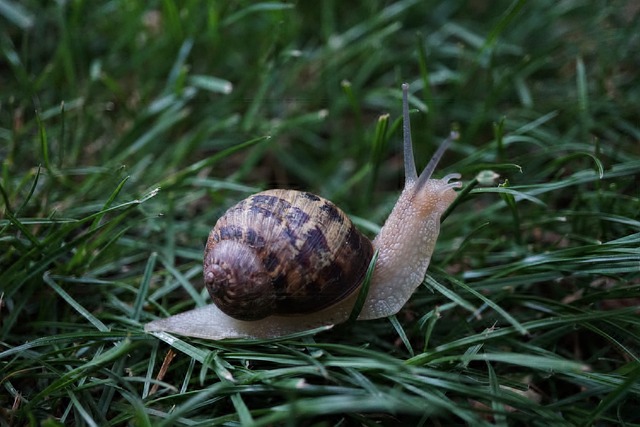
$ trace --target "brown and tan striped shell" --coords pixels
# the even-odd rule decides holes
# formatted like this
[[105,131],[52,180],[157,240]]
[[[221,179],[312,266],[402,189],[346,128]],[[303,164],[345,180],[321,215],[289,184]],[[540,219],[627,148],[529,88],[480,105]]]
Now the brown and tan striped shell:
[[374,252],[372,243],[358,231],[349,218],[332,202],[310,193],[291,190],[270,190],[250,196],[229,209],[218,221],[209,236],[205,250],[204,263],[205,284],[215,304],[229,316],[242,320],[256,320],[272,315],[299,315],[317,311],[332,306],[357,289],[362,282]]

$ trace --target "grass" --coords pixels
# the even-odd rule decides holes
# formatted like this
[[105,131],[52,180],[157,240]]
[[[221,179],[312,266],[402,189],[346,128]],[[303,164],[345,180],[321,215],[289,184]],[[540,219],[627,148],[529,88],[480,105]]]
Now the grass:
[[[238,2],[0,1],[0,201],[0,425],[502,425],[640,425],[640,140],[639,11],[634,1],[498,1]],[[277,187],[306,189],[332,200],[350,214],[363,231],[373,235],[390,210],[401,188],[400,83],[411,82],[415,152],[420,168],[453,126],[462,132],[436,171],[438,176],[460,171],[466,190],[446,220],[425,283],[397,316],[269,341],[209,341],[143,333],[145,322],[208,303],[201,279],[202,248],[208,232],[224,209],[257,190]]]

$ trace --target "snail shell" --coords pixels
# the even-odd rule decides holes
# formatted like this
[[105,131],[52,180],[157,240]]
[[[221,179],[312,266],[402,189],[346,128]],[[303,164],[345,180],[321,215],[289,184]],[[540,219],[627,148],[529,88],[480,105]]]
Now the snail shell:
[[330,201],[310,193],[291,190],[269,190],[251,196],[232,207],[218,220],[207,241],[204,257],[204,271],[205,285],[215,304],[229,316],[242,320],[257,320],[272,315],[298,315],[318,311],[335,304],[354,291],[362,282],[374,252],[371,242],[359,232],[348,217]]
[[251,196],[230,209],[217,223],[208,239],[204,262],[205,283],[215,303],[146,324],[145,331],[155,333],[167,340],[172,340],[164,332],[215,340],[227,338],[271,338],[346,321],[352,313],[362,279],[375,248],[378,253],[367,295],[357,320],[381,318],[397,313],[424,279],[439,232],[441,216],[456,198],[455,188],[459,188],[462,183],[449,181],[460,178],[460,174],[450,174],[440,179],[432,179],[431,175],[447,147],[458,136],[454,131],[440,146],[421,174],[417,175],[412,147],[408,108],[408,84],[403,84],[403,115],[405,186],[389,217],[372,244],[356,231],[350,220],[332,203],[318,196],[295,191],[273,190]]

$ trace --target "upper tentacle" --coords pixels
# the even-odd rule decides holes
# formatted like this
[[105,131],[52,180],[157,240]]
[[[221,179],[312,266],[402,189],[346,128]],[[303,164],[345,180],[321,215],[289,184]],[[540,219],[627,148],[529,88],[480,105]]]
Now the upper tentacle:
[[451,132],[447,139],[444,140],[436,151],[427,165],[420,175],[417,184],[417,188],[420,188],[424,186],[430,178],[438,163],[444,153],[450,144],[455,140],[459,139],[459,133],[456,131],[451,131]]
[[418,179],[413,151],[411,135],[411,130],[409,113],[408,102],[408,91],[409,85],[405,83],[402,84],[403,100],[403,130],[404,152],[405,183],[405,185],[415,182]]

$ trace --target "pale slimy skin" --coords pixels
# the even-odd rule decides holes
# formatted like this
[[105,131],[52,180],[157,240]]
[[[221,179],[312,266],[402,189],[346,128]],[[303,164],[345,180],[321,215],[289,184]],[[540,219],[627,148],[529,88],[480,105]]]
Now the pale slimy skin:
[[[405,187],[391,213],[380,232],[373,242],[374,248],[378,250],[378,256],[366,299],[359,316],[358,320],[376,319],[393,315],[401,309],[424,279],[439,232],[441,216],[456,198],[454,189],[461,186],[461,182],[448,182],[452,179],[460,178],[460,174],[450,174],[441,179],[429,179],[448,144],[458,136],[453,133],[439,148],[421,175],[417,177],[412,150],[407,97],[408,85],[403,84]],[[273,338],[324,326],[328,327],[345,321],[349,318],[358,295],[357,289],[341,302],[323,310],[301,316],[272,316],[256,321],[243,321],[232,318],[225,314],[213,304],[145,324],[145,332],[166,332],[214,340],[229,338]]]
[[440,217],[457,196],[453,188],[461,186],[460,182],[449,183],[450,178],[459,178],[458,173],[447,176],[440,180],[428,180],[418,189],[418,184],[406,186],[392,212],[378,235],[373,242],[374,248],[378,249],[379,253],[371,282],[368,297],[358,319],[375,319],[397,313],[404,305],[419,285],[423,282],[440,229]]

